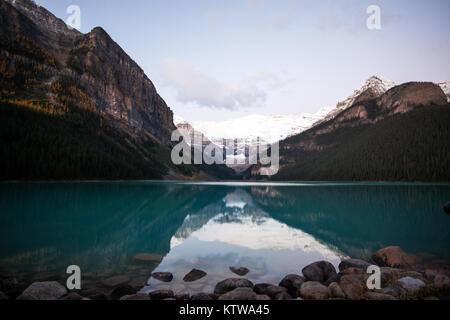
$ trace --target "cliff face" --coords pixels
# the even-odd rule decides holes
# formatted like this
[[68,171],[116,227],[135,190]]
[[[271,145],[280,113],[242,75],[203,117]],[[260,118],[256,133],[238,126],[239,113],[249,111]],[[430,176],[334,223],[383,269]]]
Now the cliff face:
[[[116,44],[102,28],[96,28],[86,35],[68,28],[64,22],[30,0],[0,0],[0,34],[2,38],[1,55],[7,62],[6,68],[13,68],[16,64],[25,62],[45,71],[31,83],[27,83],[28,88],[23,88],[27,98],[42,100],[45,95],[50,103],[57,104],[62,102],[56,100],[50,87],[56,83],[69,83],[81,91],[85,98],[106,121],[118,130],[133,135],[141,129],[166,145],[170,145],[170,134],[175,128],[173,121],[173,114],[164,101],[158,94],[153,84],[138,65]],[[16,99],[21,90],[14,90]],[[73,102],[77,103],[78,97],[73,97]]]

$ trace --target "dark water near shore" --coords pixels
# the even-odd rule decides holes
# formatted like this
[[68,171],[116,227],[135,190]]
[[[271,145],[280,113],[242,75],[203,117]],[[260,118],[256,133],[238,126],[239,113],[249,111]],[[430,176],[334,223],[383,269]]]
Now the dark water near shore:
[[[103,280],[117,275],[128,276],[132,285],[142,288],[153,270],[174,272],[175,278],[171,284],[163,284],[152,278],[144,291],[168,286],[176,291],[213,292],[214,283],[234,275],[227,269],[231,266],[245,266],[251,270],[247,278],[256,282],[278,282],[287,273],[297,273],[309,263],[324,259],[337,265],[342,257],[369,259],[374,252],[383,247],[397,245],[425,261],[450,260],[450,217],[443,212],[442,206],[450,200],[450,185],[396,184],[345,184],[325,183],[299,184],[205,183],[133,182],[99,183],[35,183],[0,184],[0,267],[15,273],[22,281],[51,280],[65,280],[67,266],[76,264],[82,268],[83,289],[100,288]],[[194,267],[208,272],[208,277],[187,286],[181,278]]]

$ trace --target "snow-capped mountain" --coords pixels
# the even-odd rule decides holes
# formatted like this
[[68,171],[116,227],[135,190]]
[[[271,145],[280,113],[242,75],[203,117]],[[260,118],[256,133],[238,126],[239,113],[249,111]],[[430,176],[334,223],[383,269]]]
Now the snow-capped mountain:
[[205,121],[197,121],[193,122],[193,127],[197,130],[202,132],[213,141],[225,139],[237,139],[241,141],[251,142],[259,139],[268,143],[273,143],[279,141],[308,129],[315,123],[320,120],[333,109],[329,107],[321,109],[318,113],[312,114],[288,115],[251,115],[239,118],[219,122]]
[[334,118],[338,114],[352,106],[358,100],[366,98],[375,98],[379,97],[387,91],[397,85],[392,81],[383,77],[377,76],[372,76],[358,89],[351,95],[344,100],[338,103],[336,107],[319,122],[327,121]]
[[444,92],[445,93],[447,97],[449,102],[450,102],[450,80],[449,80],[439,83],[438,84]]

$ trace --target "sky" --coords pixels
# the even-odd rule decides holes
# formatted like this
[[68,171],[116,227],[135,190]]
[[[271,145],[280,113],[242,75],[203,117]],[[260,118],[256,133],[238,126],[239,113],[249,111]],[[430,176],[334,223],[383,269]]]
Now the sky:
[[[174,113],[189,121],[207,120],[218,121],[254,114],[290,114],[313,113],[326,106],[333,106],[351,94],[373,75],[383,76],[399,84],[410,81],[427,81],[438,82],[450,79],[450,18],[450,0],[203,0],[36,0],[38,4],[45,7],[65,22],[69,16],[66,9],[71,5],[78,5],[81,10],[81,31],[85,33],[100,25],[140,65]],[[373,4],[380,8],[381,29],[369,30],[366,22],[371,15],[367,10]]]

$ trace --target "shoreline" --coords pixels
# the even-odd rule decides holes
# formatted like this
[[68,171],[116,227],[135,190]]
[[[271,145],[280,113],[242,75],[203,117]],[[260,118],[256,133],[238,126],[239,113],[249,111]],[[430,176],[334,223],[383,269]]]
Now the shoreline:
[[[329,261],[317,261],[305,267],[296,274],[287,275],[277,283],[254,283],[244,277],[252,272],[243,266],[229,268],[236,276],[216,283],[213,292],[192,293],[171,285],[174,276],[169,271],[152,273],[148,275],[147,279],[153,278],[168,286],[167,289],[152,290],[148,284],[141,288],[132,285],[132,279],[125,276],[116,276],[101,281],[105,286],[102,290],[93,288],[89,290],[69,290],[59,281],[47,281],[28,283],[19,283],[13,275],[5,271],[0,272],[0,300],[176,300],[180,301],[237,300],[243,301],[274,300],[450,300],[450,262],[433,262],[424,264],[398,247],[388,247],[375,252],[370,262],[358,259],[342,259],[337,270]],[[182,280],[187,283],[195,283],[207,277],[207,272],[193,268]],[[379,289],[370,287],[379,281]]]

